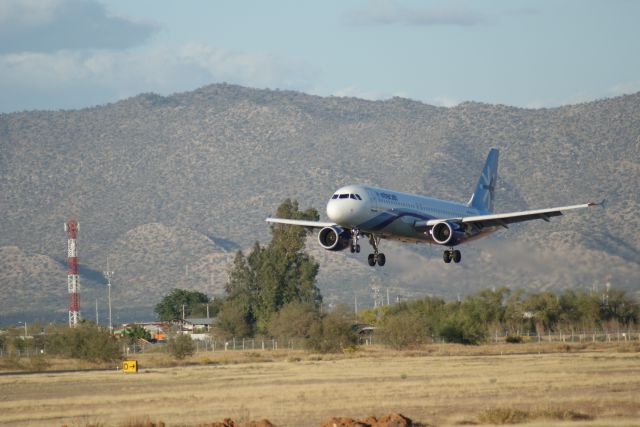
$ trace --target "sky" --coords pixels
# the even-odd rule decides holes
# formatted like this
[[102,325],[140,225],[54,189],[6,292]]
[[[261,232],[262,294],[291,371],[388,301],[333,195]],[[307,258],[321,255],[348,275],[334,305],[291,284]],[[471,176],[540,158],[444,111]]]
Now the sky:
[[640,0],[448,0],[444,1],[386,0],[261,1],[257,0],[135,0],[0,0],[0,113],[39,109],[50,110],[82,108],[112,102],[146,92],[168,95],[222,82],[258,88],[294,90],[321,96],[346,96],[377,100],[400,96],[439,106],[452,106],[468,101],[532,108],[553,107],[640,92]]

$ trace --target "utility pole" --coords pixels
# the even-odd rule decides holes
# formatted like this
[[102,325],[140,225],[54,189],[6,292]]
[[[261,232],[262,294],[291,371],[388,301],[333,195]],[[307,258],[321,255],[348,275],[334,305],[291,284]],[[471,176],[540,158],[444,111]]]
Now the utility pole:
[[111,297],[111,279],[113,276],[114,272],[110,270],[109,265],[109,260],[107,256],[107,270],[103,272],[104,277],[107,279],[108,291],[108,300],[109,322],[109,331],[112,335],[113,331],[112,320]]
[[67,261],[68,267],[68,289],[69,301],[68,303],[69,327],[76,327],[80,320],[79,276],[77,249],[77,234],[79,230],[79,224],[75,218],[71,217],[64,225],[64,228],[67,233],[68,239],[68,257]]
[[355,314],[357,320],[358,308],[357,295],[354,294],[355,311]]

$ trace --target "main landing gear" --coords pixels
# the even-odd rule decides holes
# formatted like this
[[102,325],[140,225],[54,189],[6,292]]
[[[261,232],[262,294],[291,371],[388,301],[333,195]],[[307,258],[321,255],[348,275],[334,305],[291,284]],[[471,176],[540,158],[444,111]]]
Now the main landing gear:
[[445,263],[449,263],[453,260],[455,263],[459,263],[461,260],[461,253],[459,250],[455,250],[452,248],[449,249],[444,251],[443,254],[443,259]]
[[375,236],[372,233],[369,237],[369,242],[374,249],[374,253],[368,255],[368,264],[373,267],[377,264],[381,267],[385,265],[386,261],[386,258],[384,254],[379,252],[379,246],[380,238]]

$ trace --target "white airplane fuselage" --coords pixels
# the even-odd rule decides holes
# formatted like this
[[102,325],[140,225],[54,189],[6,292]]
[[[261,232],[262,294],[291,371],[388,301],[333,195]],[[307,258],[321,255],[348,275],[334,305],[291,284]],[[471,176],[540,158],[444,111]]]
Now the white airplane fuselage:
[[360,253],[358,241],[361,237],[367,237],[374,251],[368,258],[369,266],[383,266],[386,261],[385,255],[379,251],[380,239],[386,239],[417,243],[434,243],[448,248],[443,253],[444,263],[459,263],[461,259],[460,251],[452,248],[458,245],[487,235],[501,228],[508,228],[509,224],[541,219],[548,222],[550,218],[562,215],[566,211],[604,205],[604,202],[511,212],[495,213],[494,206],[499,150],[491,149],[474,191],[468,203],[464,204],[362,185],[348,185],[337,190],[327,204],[327,215],[332,222],[326,222],[277,218],[266,218],[269,223],[307,227],[320,229],[317,242],[325,249],[332,251],[342,251],[349,247],[352,253]]
[[[431,235],[426,229],[416,228],[416,224],[430,220],[450,218],[459,218],[486,214],[489,212],[476,209],[465,205],[423,196],[361,185],[348,185],[337,190],[327,204],[326,212],[330,220],[346,230],[356,229],[363,233],[376,235],[386,239],[406,242],[425,243],[434,243]],[[497,227],[488,227],[474,232],[467,232],[464,241],[475,239],[495,231]]]

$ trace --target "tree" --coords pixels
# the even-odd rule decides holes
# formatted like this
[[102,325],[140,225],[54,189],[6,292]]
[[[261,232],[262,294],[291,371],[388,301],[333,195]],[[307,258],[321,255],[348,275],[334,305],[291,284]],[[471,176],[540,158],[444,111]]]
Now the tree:
[[[300,252],[304,247],[307,230],[303,227],[298,227],[280,224],[275,224],[271,226],[272,238],[270,246],[291,254]],[[280,204],[276,211],[276,217],[281,218],[318,221],[319,215],[316,209],[310,208],[304,211],[299,211],[299,206],[297,201],[293,201],[287,199]]]
[[357,345],[358,338],[351,319],[351,312],[346,306],[339,306],[330,313],[323,316],[320,321],[313,323],[309,331],[309,337],[305,344],[306,348],[313,351],[324,353],[333,353],[338,352],[350,347]]
[[[298,302],[308,304],[318,308],[322,300],[320,292],[315,283],[319,268],[318,263],[310,256],[303,251],[307,231],[302,227],[275,225],[271,227],[272,235],[272,242],[264,248],[257,241],[247,257],[240,250],[236,255],[225,289],[227,294],[217,325],[222,332],[229,335],[244,334],[258,332],[263,333],[267,331],[271,317],[287,304]],[[309,219],[319,219],[316,209],[308,209],[303,212],[299,210],[297,202],[287,199],[279,206],[276,215],[286,218]]]
[[130,344],[134,344],[138,339],[151,340],[151,335],[143,326],[139,325],[132,325],[127,327],[124,333],[125,333]]
[[241,302],[237,301],[231,301],[227,300],[218,314],[214,327],[216,335],[230,338],[235,337],[241,338],[250,337],[254,335],[255,320],[250,310],[247,306],[243,306]]
[[[256,321],[257,299],[257,289],[255,275],[247,259],[241,251],[238,251],[235,256],[232,269],[229,275],[229,279],[225,287],[227,297],[224,301],[218,314],[215,327],[220,335],[232,337],[248,337],[253,335]],[[254,251],[261,249],[257,243],[254,247]]]
[[271,336],[283,339],[296,338],[308,338],[311,327],[320,320],[320,314],[318,308],[311,304],[302,302],[292,302],[282,307],[276,314],[271,317],[268,325],[267,330]]
[[469,310],[469,306],[459,302],[450,302],[445,307],[445,316],[437,333],[448,342],[467,344],[478,344],[486,339],[488,331],[485,325],[483,325],[482,320],[478,315],[478,311]]
[[519,336],[525,332],[528,332],[528,323],[525,319],[525,311],[523,299],[524,290],[518,289],[509,295],[505,302],[503,318],[503,324],[510,336]]
[[605,303],[601,307],[601,318],[605,321],[616,321],[626,326],[630,324],[637,323],[640,317],[640,310],[636,301],[631,297],[627,296],[625,290],[615,289],[611,289],[608,293],[608,297]]
[[91,361],[113,361],[119,359],[121,355],[120,347],[116,339],[107,331],[100,328],[93,324],[84,322],[74,328],[70,328],[64,327],[58,328],[46,334],[46,346],[48,355],[61,355],[67,357]]
[[177,359],[180,360],[184,359],[185,357],[193,355],[195,352],[195,345],[190,335],[184,334],[179,334],[169,340],[168,345],[169,352]]
[[428,330],[425,324],[425,319],[416,311],[405,310],[395,314],[385,316],[380,333],[382,339],[385,344],[395,349],[402,349],[422,344],[430,340]]
[[154,310],[158,315],[160,320],[169,321],[182,319],[184,305],[184,310],[185,316],[202,316],[206,311],[206,306],[210,301],[208,296],[200,292],[181,289],[172,289],[170,294],[166,295],[155,307]]
[[559,319],[560,311],[560,306],[558,297],[550,292],[541,292],[543,293],[534,294],[528,297],[524,303],[525,309],[533,314],[533,320],[534,320],[537,333],[539,334],[545,331],[550,331],[555,330]]

